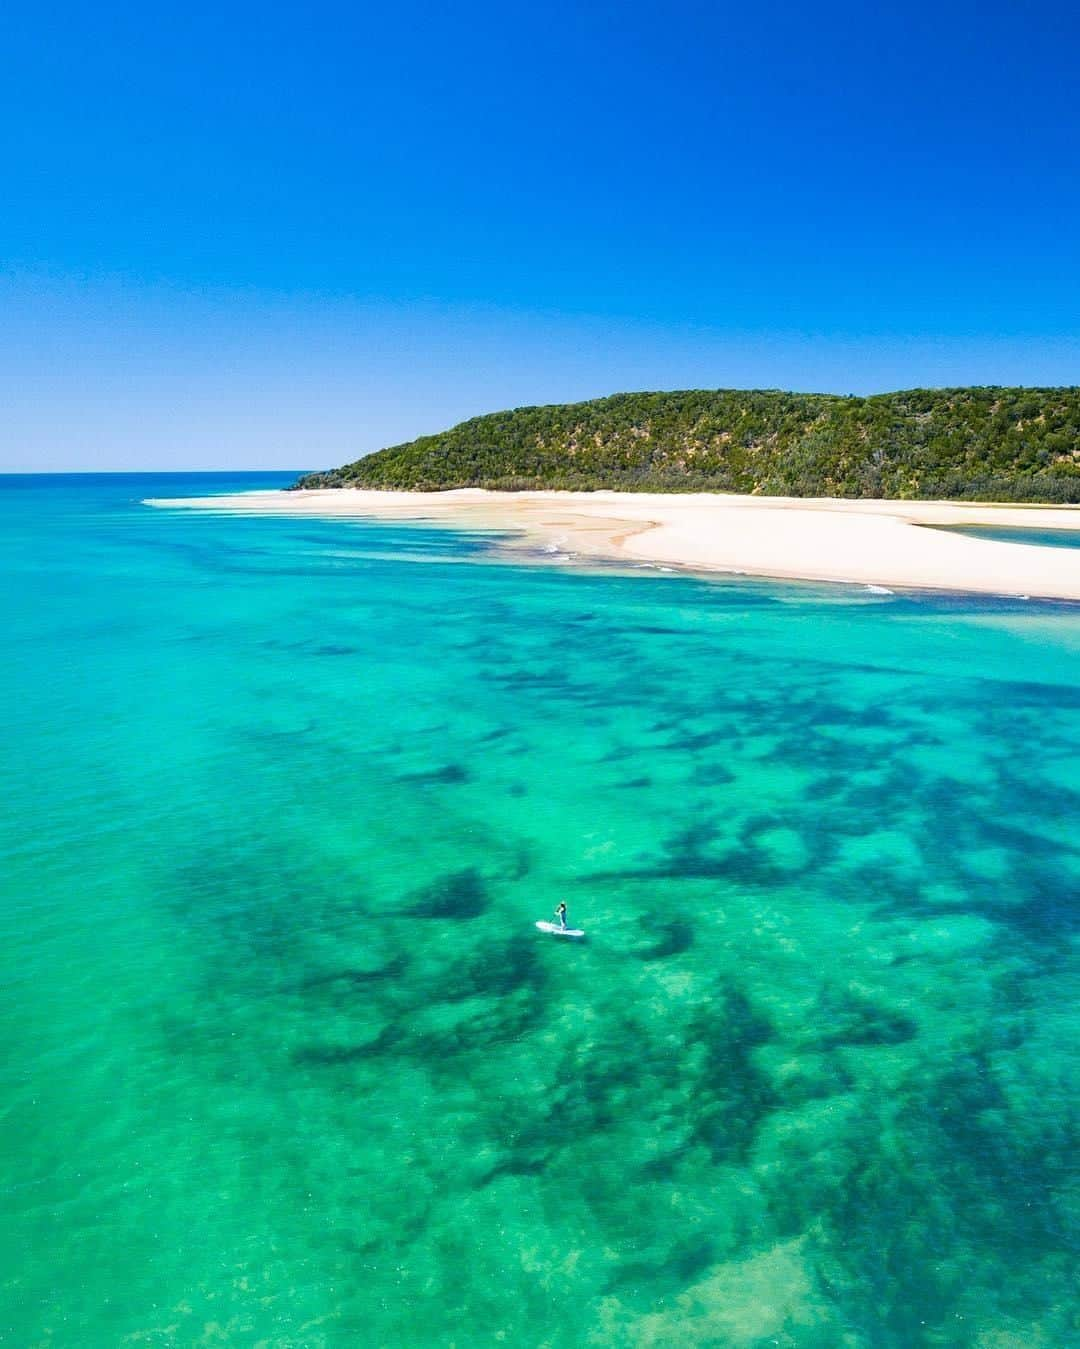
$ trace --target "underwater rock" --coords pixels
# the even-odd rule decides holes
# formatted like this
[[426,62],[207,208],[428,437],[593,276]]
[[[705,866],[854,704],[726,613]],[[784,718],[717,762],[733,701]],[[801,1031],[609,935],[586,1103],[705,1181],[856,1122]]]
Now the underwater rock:
[[476,868],[468,868],[460,871],[446,874],[415,892],[403,910],[406,915],[414,918],[463,920],[479,917],[489,908],[490,899],[485,879]]
[[643,949],[634,952],[638,959],[645,961],[661,959],[680,954],[690,949],[694,942],[694,927],[684,919],[663,920],[658,922],[646,914],[639,920],[645,931],[662,933],[658,940]]
[[419,783],[429,783],[435,785],[459,785],[470,781],[470,774],[465,767],[457,763],[451,763],[441,768],[402,775],[398,780]]

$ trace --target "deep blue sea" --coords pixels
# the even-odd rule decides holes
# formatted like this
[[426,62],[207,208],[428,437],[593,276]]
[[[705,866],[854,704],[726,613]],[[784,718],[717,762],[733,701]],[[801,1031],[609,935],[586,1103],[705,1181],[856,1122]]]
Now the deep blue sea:
[[[563,569],[493,556],[489,541],[416,526],[155,511],[141,499],[283,485],[292,475],[1,478],[0,819],[0,1343],[18,1348],[219,1345],[284,1349],[513,1345],[1053,1349],[1077,1343],[1080,847],[1080,606],[876,594],[862,589]],[[588,937],[577,945],[535,931],[561,899]]]

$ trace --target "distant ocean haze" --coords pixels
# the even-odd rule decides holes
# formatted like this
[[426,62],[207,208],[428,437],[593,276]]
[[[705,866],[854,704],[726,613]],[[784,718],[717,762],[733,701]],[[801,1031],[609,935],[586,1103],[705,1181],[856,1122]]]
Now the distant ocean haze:
[[[550,1343],[790,1345],[1067,1344],[1074,1335],[1078,1049],[1075,896],[1080,885],[1080,613],[1075,606],[889,595],[867,589],[489,564],[485,539],[421,526],[149,510],[141,499],[284,486],[295,475],[0,478],[5,647],[0,682],[9,728],[0,750],[0,1019],[9,1051],[0,1070],[3,1189],[1,1331],[14,1345],[225,1342],[315,1346]],[[535,931],[561,899],[588,938],[576,947]]]

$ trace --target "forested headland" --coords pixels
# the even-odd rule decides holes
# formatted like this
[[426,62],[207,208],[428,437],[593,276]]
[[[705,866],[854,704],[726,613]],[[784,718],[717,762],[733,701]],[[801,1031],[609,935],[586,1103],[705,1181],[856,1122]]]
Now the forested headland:
[[507,490],[552,489],[682,492],[711,491],[767,495],[953,499],[1054,503],[1080,502],[1080,388],[969,387],[913,390],[865,397],[730,390],[619,394],[585,402],[522,408],[475,417],[446,431],[378,451],[337,469],[303,476],[296,487],[351,487],[422,490],[474,487]]

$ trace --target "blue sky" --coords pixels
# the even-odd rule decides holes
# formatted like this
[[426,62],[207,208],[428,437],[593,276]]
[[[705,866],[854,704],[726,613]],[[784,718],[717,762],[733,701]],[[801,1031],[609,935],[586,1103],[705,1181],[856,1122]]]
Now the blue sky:
[[497,407],[589,397],[625,389],[752,386],[856,392],[946,383],[1074,384],[1080,380],[1080,120],[1076,95],[1080,16],[1067,4],[546,4],[223,6],[35,5],[12,0],[0,23],[0,470],[324,466]]

